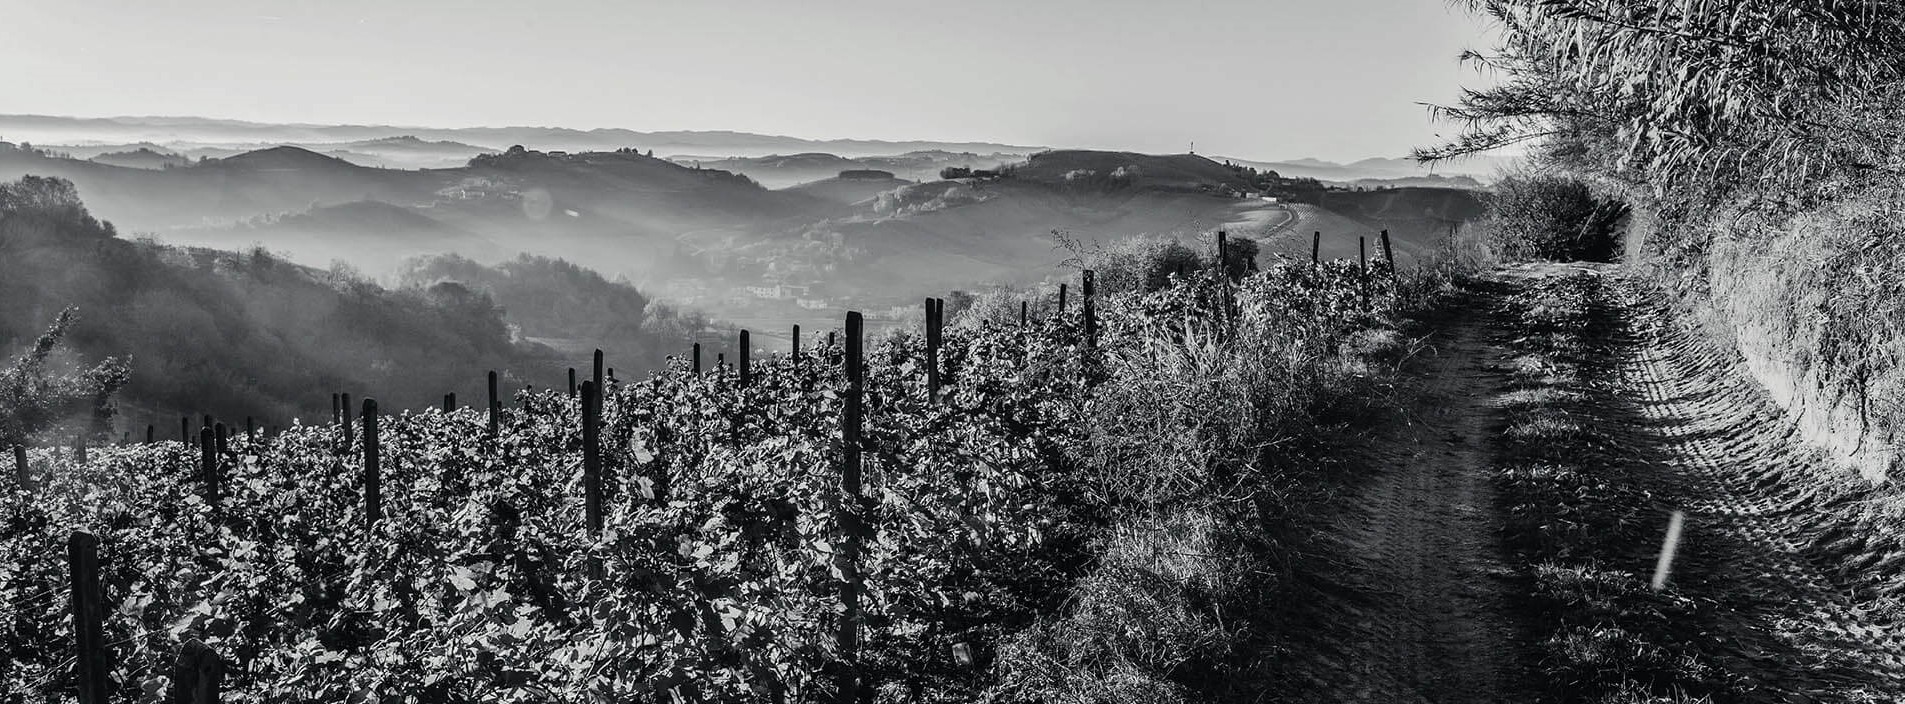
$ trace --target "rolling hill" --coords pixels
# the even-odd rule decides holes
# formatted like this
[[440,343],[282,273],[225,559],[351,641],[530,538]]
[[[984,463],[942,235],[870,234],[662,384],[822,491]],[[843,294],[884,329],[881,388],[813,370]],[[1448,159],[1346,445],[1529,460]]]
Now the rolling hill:
[[499,151],[516,144],[539,150],[611,151],[623,148],[653,149],[663,157],[681,154],[716,154],[739,157],[822,152],[852,157],[935,150],[962,152],[1027,154],[1043,148],[980,142],[919,140],[892,141],[852,139],[820,140],[729,131],[640,131],[624,129],[581,129],[527,126],[446,128],[364,125],[277,124],[197,117],[115,117],[93,118],[14,114],[0,116],[0,137],[39,144],[131,143],[145,141],[168,144],[217,145],[323,145],[410,136],[419,140],[459,142]]
[[186,157],[173,153],[148,147],[139,147],[127,150],[102,153],[91,157],[87,160],[97,163],[132,168],[157,170],[187,165],[191,162]]
[[860,170],[843,172],[838,176],[814,181],[791,187],[784,190],[846,205],[857,204],[874,198],[885,192],[912,185],[916,182],[898,178],[889,172]]
[[[298,147],[273,147],[157,171],[110,166],[19,148],[0,150],[0,179],[30,173],[69,177],[99,213],[127,229],[181,244],[242,249],[257,245],[304,265],[323,267],[340,258],[374,277],[394,277],[407,257],[454,252],[480,263],[500,262],[521,253],[579,261],[612,277],[623,276],[720,317],[762,319],[803,314],[791,299],[759,300],[745,290],[766,281],[808,285],[810,299],[874,306],[991,281],[1030,281],[1053,276],[1069,253],[1055,249],[1054,230],[1089,244],[1140,235],[1195,239],[1215,230],[1273,239],[1271,250],[1306,255],[1310,230],[1345,238],[1389,228],[1404,259],[1429,246],[1454,222],[1479,212],[1473,193],[1459,189],[1415,188],[1331,192],[1313,184],[1293,192],[1311,203],[1284,203],[1254,196],[1278,181],[1201,156],[1072,150],[1044,151],[999,168],[996,176],[915,182],[864,167],[870,160],[815,153],[752,162],[792,170],[851,165],[854,171],[772,191],[744,174],[671,162],[633,149],[576,153],[515,148],[477,156],[454,168],[411,170],[370,168]],[[922,163],[955,157],[919,154]]]
[[770,188],[780,188],[833,177],[841,171],[863,169],[887,171],[902,179],[918,181],[937,179],[942,169],[952,166],[980,169],[995,169],[1001,165],[1021,160],[1023,154],[1005,153],[982,154],[939,150],[927,150],[880,156],[845,157],[824,153],[808,153],[784,156],[774,155],[762,157],[709,157],[677,156],[672,160],[744,174]]

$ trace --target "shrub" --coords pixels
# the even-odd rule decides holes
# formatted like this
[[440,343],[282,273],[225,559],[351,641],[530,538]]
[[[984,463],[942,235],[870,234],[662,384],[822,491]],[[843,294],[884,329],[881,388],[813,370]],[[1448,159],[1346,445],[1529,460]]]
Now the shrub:
[[1630,210],[1618,200],[1597,196],[1586,183],[1569,177],[1537,174],[1513,174],[1499,182],[1488,199],[1490,209],[1485,223],[1499,249],[1510,259],[1576,261],[1611,261],[1618,248],[1618,230]]

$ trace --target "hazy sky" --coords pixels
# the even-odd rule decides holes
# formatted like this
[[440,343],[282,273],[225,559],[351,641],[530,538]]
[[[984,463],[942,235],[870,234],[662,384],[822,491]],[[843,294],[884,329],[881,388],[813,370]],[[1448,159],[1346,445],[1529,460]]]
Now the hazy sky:
[[71,0],[0,0],[0,112],[75,115],[195,115],[264,121],[445,126],[508,125],[737,130],[820,138],[939,139],[1181,152],[1195,139],[1199,153],[1261,158],[1397,156],[1452,129],[1431,123],[1417,102],[1445,102],[1483,78],[1455,63],[1459,50],[1488,44],[1481,22],[1441,0],[1124,0],[776,1],[483,0]]

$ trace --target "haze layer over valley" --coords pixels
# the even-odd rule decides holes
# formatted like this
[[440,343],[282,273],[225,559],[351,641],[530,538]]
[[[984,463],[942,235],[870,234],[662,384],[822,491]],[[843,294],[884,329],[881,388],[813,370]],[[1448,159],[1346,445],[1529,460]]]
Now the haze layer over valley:
[[338,262],[388,284],[422,268],[405,260],[449,254],[491,266],[525,254],[566,259],[683,307],[772,329],[854,307],[897,314],[921,295],[999,283],[1034,283],[1058,277],[1075,251],[1138,235],[1194,242],[1216,230],[1263,240],[1266,251],[1308,257],[1312,233],[1322,232],[1322,257],[1354,257],[1357,237],[1391,229],[1399,257],[1410,258],[1478,209],[1471,193],[1501,165],[1483,160],[1449,173],[1434,173],[1381,158],[1345,165],[1306,159],[1284,162],[1044,148],[993,143],[803,139],[730,132],[284,125],[198,118],[71,118],[0,115],[0,180],[42,174],[71,180],[92,212],[126,232],[174,244],[232,250],[260,247],[305,265],[328,269]]

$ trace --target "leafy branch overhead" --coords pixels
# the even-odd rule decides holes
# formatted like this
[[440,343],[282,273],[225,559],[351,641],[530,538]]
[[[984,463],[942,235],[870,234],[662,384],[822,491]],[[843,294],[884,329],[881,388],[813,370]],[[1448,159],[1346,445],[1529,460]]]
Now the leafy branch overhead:
[[1619,168],[1650,174],[1712,175],[1730,173],[1793,179],[1797,183],[1821,169],[1870,158],[1843,137],[1862,133],[1868,111],[1885,109],[1905,69],[1898,50],[1905,46],[1905,5],[1861,0],[1740,0],[1732,2],[1677,0],[1461,0],[1461,4],[1496,21],[1504,39],[1493,55],[1468,54],[1464,60],[1507,75],[1497,87],[1468,91],[1456,105],[1432,107],[1434,114],[1464,124],[1465,133],[1446,144],[1417,151],[1419,160],[1447,159],[1538,138],[1573,137],[1616,146]]
[[129,366],[120,359],[110,358],[90,368],[62,373],[49,368],[49,360],[75,321],[75,310],[64,310],[29,350],[0,373],[0,445],[22,445],[33,435],[53,427],[63,420],[90,409],[96,425],[112,416],[112,395],[129,381]]

